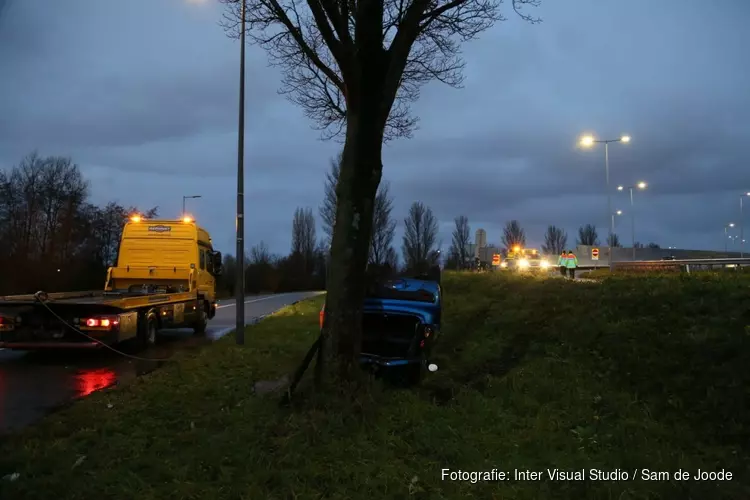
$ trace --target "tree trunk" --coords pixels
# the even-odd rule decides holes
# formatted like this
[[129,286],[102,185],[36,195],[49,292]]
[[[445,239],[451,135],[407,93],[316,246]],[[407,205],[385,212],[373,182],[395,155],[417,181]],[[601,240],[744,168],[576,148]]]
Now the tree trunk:
[[323,382],[322,377],[333,383],[359,380],[358,358],[361,352],[363,303],[366,285],[365,275],[370,249],[375,195],[381,178],[382,168],[381,155],[384,123],[376,106],[364,106],[358,110],[350,110],[347,122],[347,131],[341,166],[340,180],[337,187],[338,204],[331,250],[331,266],[329,280],[327,284],[326,315],[316,374],[317,382]]

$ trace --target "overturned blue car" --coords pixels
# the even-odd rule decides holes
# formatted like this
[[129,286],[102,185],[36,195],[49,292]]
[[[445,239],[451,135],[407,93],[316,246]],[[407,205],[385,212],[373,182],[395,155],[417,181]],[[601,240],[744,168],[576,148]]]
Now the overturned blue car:
[[[387,375],[396,375],[410,384],[418,383],[425,371],[437,371],[437,365],[430,362],[430,353],[440,333],[442,306],[442,293],[438,269],[437,274],[408,277],[399,277],[377,281],[368,287],[364,304],[362,349],[360,359],[361,364],[372,368]],[[320,313],[320,326],[322,330],[324,315],[324,307]]]

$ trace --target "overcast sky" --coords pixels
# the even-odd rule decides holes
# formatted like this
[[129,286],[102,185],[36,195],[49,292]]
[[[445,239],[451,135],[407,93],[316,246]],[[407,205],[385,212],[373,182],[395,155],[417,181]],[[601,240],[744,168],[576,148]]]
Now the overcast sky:
[[[489,243],[500,243],[502,227],[509,219],[519,219],[531,244],[540,245],[548,224],[566,228],[572,245],[580,225],[593,222],[604,236],[608,225],[603,146],[587,151],[575,147],[578,137],[587,130],[607,139],[630,133],[632,143],[610,145],[612,205],[630,215],[629,196],[615,191],[616,185],[647,181],[650,189],[635,196],[636,240],[683,248],[723,248],[724,224],[740,221],[739,194],[750,189],[747,147],[750,143],[750,66],[748,62],[750,1],[732,0],[714,3],[695,0],[544,0],[535,13],[545,19],[541,25],[526,25],[505,6],[508,19],[463,48],[467,63],[465,87],[459,91],[436,83],[427,86],[415,109],[422,122],[413,139],[393,142],[384,149],[384,179],[390,180],[399,226],[396,244],[398,250],[407,207],[417,199],[431,207],[440,221],[444,248],[448,249],[454,217],[466,214],[473,230],[485,228]],[[218,26],[223,6],[211,0],[0,0],[0,121],[0,168],[10,168],[33,149],[45,155],[70,155],[90,181],[92,201],[102,204],[112,200],[145,208],[158,205],[163,216],[176,217],[181,211],[182,195],[202,195],[201,200],[188,200],[188,208],[211,233],[217,248],[234,253],[239,45]],[[275,253],[289,252],[292,214],[297,206],[317,208],[322,200],[324,173],[340,145],[322,141],[298,108],[276,93],[280,76],[258,47],[248,50],[246,141],[246,232],[249,246],[263,239]],[[623,217],[616,231],[630,244],[630,219]]]

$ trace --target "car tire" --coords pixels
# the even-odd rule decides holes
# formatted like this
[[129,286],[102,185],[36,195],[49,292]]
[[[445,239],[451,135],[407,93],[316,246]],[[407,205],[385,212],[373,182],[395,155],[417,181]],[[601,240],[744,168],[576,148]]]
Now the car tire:
[[421,382],[423,371],[423,363],[412,363],[404,367],[403,376],[405,385],[409,387],[417,385]]

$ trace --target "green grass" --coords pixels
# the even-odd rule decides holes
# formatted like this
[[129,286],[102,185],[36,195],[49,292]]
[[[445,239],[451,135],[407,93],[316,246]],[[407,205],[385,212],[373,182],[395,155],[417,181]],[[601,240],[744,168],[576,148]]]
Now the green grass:
[[[200,351],[180,354],[179,361],[120,389],[99,393],[0,444],[0,476],[18,471],[17,482],[0,481],[0,499],[76,498],[151,499],[421,498],[586,499],[691,499],[749,498],[750,492],[750,319],[746,305],[750,280],[737,275],[612,277],[596,284],[500,274],[448,274],[445,278],[444,333],[435,359],[441,368],[417,390],[394,390],[376,384],[355,402],[310,400],[293,408],[278,408],[278,395],[253,396],[253,381],[276,378],[294,369],[315,338],[321,297],[297,304],[248,329],[247,344],[239,348],[228,338]],[[578,469],[675,471],[727,470],[734,476],[723,483],[687,481],[535,481],[453,482],[440,480],[443,467],[456,471]]]

